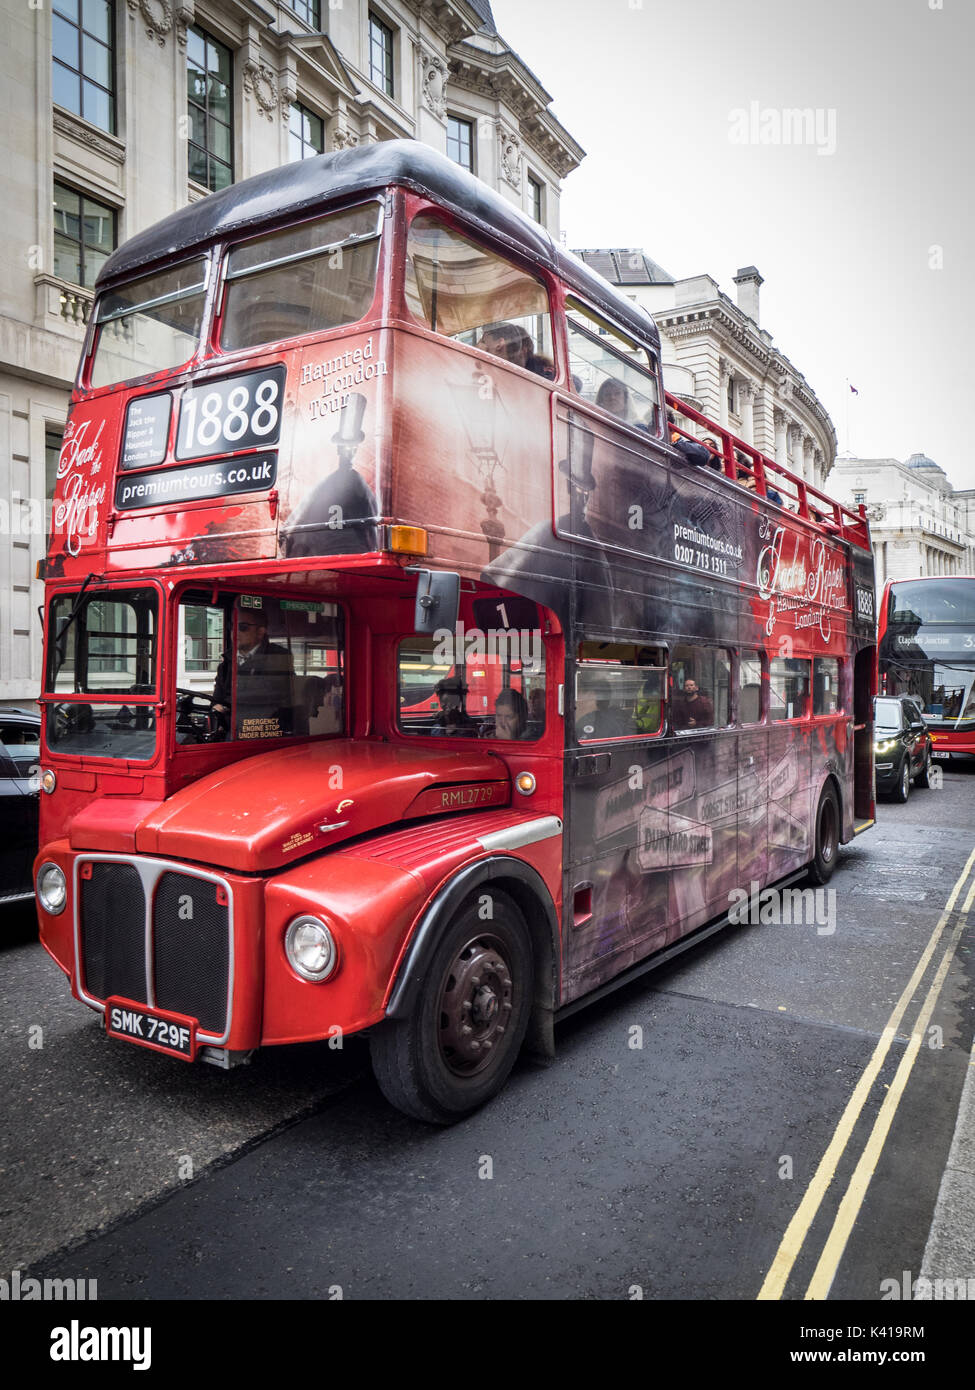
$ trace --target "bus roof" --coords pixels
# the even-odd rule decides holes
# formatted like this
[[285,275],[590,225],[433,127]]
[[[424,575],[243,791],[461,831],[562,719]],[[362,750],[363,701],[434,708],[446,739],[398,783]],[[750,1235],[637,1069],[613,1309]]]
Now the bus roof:
[[460,214],[467,221],[544,266],[606,310],[631,331],[658,347],[660,337],[651,316],[575,257],[556,244],[545,229],[479,179],[427,145],[413,140],[390,140],[329,153],[269,170],[186,206],[126,241],[106,261],[96,283],[96,289],[227,237],[310,214],[341,198],[379,191],[390,185],[407,187]]

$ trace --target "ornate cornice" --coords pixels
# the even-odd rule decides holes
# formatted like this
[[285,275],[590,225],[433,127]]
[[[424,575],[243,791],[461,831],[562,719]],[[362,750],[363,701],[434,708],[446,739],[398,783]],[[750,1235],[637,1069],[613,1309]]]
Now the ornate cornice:
[[518,134],[499,121],[498,128],[499,167],[501,175],[510,186],[516,190],[520,190],[522,182],[522,145]]
[[439,54],[424,48],[421,53],[421,99],[424,105],[433,115],[443,121],[446,117],[446,86],[448,78],[447,64]]
[[134,19],[140,13],[145,23],[146,37],[164,47],[166,37],[174,29],[175,15],[174,6],[167,0],[127,0],[130,17]]
[[477,32],[480,25],[474,23],[462,14],[459,7],[444,0],[420,0],[420,3],[414,3],[411,7],[420,19],[426,22],[448,45],[460,42]]
[[242,82],[245,98],[254,98],[260,115],[270,121],[273,121],[275,111],[279,108],[280,98],[277,79],[265,62],[248,59],[244,64]]
[[92,127],[78,117],[56,106],[53,112],[53,128],[56,133],[62,134],[120,165],[125,163],[125,145],[114,137]]

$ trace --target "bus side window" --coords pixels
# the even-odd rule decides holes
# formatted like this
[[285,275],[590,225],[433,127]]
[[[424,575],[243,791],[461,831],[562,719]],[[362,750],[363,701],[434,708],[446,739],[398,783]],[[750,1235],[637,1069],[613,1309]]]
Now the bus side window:
[[408,238],[404,293],[409,314],[430,330],[480,348],[510,363],[553,381],[555,374],[548,295],[543,283],[493,252],[457,232],[427,212],[413,219]]
[[813,715],[835,714],[841,711],[840,692],[840,663],[838,659],[829,657],[822,657],[814,659],[813,674]]
[[743,651],[739,660],[738,720],[740,724],[757,724],[762,722],[762,660],[760,654],[754,651]]
[[648,351],[606,319],[597,315],[571,296],[566,305],[570,376],[577,392],[587,400],[632,425],[656,436],[660,428],[659,395],[655,361]]
[[770,718],[776,722],[803,718],[807,710],[811,671],[811,663],[808,659],[786,658],[773,658],[770,664]]
[[671,672],[673,688],[672,723],[675,731],[726,727],[730,721],[730,694],[731,664],[730,653],[724,648],[699,647],[682,644],[674,648],[671,663]]
[[613,738],[653,737],[662,734],[665,693],[666,655],[665,649],[637,644],[584,641],[579,646],[575,686],[575,727],[578,740],[584,742]]

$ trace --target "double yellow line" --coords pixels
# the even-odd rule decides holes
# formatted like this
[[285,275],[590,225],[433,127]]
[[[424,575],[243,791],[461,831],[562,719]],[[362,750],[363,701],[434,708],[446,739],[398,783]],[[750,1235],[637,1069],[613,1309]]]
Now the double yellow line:
[[[868,1064],[858,1082],[798,1208],[788,1226],[757,1297],[761,1300],[779,1299],[828,1190],[870,1092],[886,1060],[902,1020],[939,945],[975,859],[974,849],[948,898],[943,911],[908,982],[890,1016]],[[826,1299],[884,1145],[889,1130],[911,1072],[975,896],[973,881],[911,1032],[911,1037],[841,1202],[805,1296],[806,1300]]]

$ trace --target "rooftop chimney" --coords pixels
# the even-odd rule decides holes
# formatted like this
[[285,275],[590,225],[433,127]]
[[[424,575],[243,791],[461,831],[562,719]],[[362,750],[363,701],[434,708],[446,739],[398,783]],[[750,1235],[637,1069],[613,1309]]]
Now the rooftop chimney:
[[738,306],[746,316],[752,319],[757,327],[759,323],[759,291],[764,279],[754,266],[740,268],[733,281],[737,287],[737,300]]

